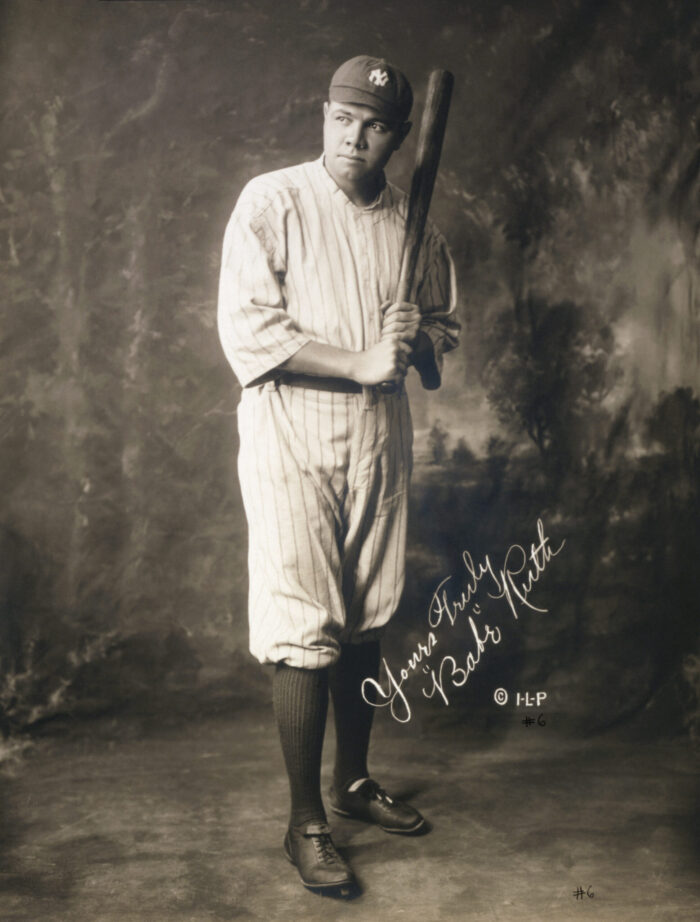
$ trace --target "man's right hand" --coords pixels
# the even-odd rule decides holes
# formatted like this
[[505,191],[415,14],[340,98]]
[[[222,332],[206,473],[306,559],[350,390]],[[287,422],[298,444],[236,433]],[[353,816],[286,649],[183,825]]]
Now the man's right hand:
[[377,385],[389,381],[400,384],[407,372],[410,353],[410,347],[404,342],[396,337],[392,336],[381,340],[377,344],[362,352],[356,353],[353,361],[352,378],[360,384],[367,386]]

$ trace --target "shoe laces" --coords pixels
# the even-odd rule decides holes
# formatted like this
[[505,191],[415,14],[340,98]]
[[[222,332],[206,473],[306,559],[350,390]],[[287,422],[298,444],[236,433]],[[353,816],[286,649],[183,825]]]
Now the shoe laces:
[[376,799],[389,805],[393,805],[394,801],[380,785],[372,779],[368,779],[364,786],[370,798]]
[[335,863],[341,859],[337,852],[332,841],[330,834],[319,834],[311,836],[319,860],[323,863]]

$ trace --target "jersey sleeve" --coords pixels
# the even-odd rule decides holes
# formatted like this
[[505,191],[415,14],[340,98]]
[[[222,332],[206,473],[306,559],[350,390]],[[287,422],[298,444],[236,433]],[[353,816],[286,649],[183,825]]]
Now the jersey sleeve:
[[242,192],[229,221],[224,238],[218,300],[218,328],[223,350],[241,385],[245,387],[267,374],[294,354],[310,340],[287,313],[283,287],[286,263],[281,205],[256,192],[251,182]]
[[435,228],[431,228],[427,236],[424,267],[416,294],[416,301],[421,310],[422,318],[419,329],[428,336],[432,345],[432,355],[427,360],[433,367],[422,368],[417,366],[425,386],[431,389],[438,387],[441,381],[444,354],[457,346],[461,327],[457,317],[457,288],[454,264],[445,240]]

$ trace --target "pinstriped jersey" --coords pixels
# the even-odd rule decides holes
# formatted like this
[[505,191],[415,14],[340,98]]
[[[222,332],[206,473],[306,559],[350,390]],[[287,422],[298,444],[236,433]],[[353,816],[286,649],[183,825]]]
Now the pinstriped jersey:
[[[407,208],[407,195],[386,181],[377,199],[366,208],[353,204],[328,173],[322,158],[256,177],[246,185],[234,209],[225,233],[219,291],[218,326],[224,352],[243,387],[263,379],[310,340],[353,351],[362,351],[379,342],[381,331],[381,305],[393,300],[397,288]],[[444,239],[429,222],[418,263],[414,301],[421,307],[421,328],[432,340],[439,369],[443,353],[456,346],[459,327],[455,314],[456,291],[454,267]]]

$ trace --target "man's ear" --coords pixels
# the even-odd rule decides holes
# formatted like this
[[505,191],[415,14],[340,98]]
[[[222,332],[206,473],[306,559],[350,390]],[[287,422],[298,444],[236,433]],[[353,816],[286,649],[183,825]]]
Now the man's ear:
[[394,150],[398,150],[409,133],[413,124],[409,121],[402,124],[397,130],[397,137]]
[[329,102],[325,101],[323,105],[323,113],[324,119],[327,117],[329,108]]

